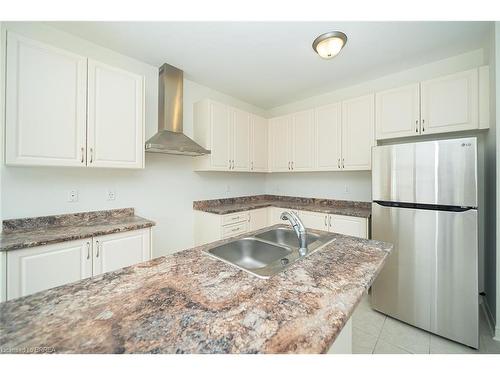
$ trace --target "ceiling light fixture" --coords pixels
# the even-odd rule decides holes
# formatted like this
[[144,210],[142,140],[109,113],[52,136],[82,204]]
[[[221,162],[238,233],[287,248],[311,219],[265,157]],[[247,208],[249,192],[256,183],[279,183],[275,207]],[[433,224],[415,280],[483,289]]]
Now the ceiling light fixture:
[[321,57],[325,59],[330,59],[336,56],[342,49],[345,45],[347,41],[347,36],[342,32],[338,31],[335,31],[322,34],[315,39],[312,46],[316,53]]

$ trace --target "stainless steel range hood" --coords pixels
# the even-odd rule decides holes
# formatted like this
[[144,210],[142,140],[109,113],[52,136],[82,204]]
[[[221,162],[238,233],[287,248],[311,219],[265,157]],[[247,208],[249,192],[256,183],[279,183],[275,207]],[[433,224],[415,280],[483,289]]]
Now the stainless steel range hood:
[[146,142],[145,147],[146,152],[150,152],[192,156],[197,156],[210,154],[210,151],[203,148],[187,136],[183,134],[183,71],[167,64],[163,64],[159,71],[159,75],[158,132]]

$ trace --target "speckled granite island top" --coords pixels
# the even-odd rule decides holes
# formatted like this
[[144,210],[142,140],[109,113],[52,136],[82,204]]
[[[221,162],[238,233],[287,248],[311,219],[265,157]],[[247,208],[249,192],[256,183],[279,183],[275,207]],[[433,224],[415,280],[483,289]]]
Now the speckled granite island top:
[[336,235],[335,240],[295,264],[285,271],[266,280],[258,278],[205,254],[202,250],[230,240],[222,241],[183,251],[103,275],[0,304],[0,352],[23,352],[35,347],[46,347],[51,352],[64,353],[323,353],[328,350],[378,273],[392,248],[390,244],[340,235]]
[[366,218],[371,218],[371,202],[366,202],[352,201],[298,197],[271,195],[258,195],[254,196],[247,196],[197,201],[193,202],[193,209],[216,214],[227,214],[255,209],[272,206],[276,207],[333,214]]
[[135,215],[133,208],[125,208],[123,209],[118,209],[38,217],[4,220],[3,223],[3,233],[0,233],[0,251],[6,251],[55,243],[87,238],[102,235],[133,230],[155,226],[155,222]]

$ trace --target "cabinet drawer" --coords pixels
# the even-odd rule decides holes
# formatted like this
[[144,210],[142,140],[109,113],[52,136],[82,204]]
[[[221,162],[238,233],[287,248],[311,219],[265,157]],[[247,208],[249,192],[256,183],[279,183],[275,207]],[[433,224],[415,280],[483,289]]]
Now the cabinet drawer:
[[248,226],[246,221],[241,223],[233,225],[223,226],[222,229],[222,239],[230,238],[231,237],[240,235],[246,233],[248,230]]
[[248,212],[239,212],[237,213],[225,215],[222,218],[222,225],[228,225],[243,222],[245,222],[249,220],[249,216]]

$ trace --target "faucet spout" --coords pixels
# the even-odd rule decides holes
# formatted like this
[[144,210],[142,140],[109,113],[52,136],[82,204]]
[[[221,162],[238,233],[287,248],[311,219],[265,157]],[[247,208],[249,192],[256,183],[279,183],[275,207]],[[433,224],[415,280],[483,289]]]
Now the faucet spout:
[[281,220],[288,220],[292,226],[298,238],[299,244],[299,252],[300,256],[304,256],[308,253],[307,244],[307,235],[305,227],[300,219],[294,212],[285,211],[280,216]]

